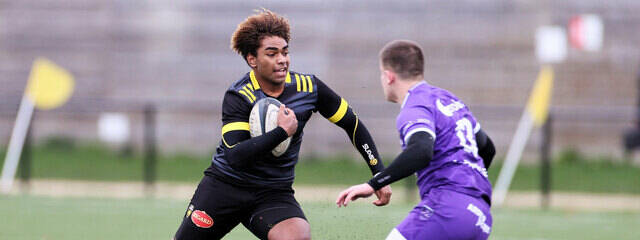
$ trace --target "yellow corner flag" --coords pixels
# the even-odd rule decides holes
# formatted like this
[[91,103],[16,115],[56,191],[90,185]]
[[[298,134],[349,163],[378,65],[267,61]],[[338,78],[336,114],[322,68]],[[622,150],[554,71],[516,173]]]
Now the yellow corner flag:
[[7,193],[11,190],[24,142],[31,120],[33,112],[35,107],[45,110],[55,108],[60,106],[66,102],[73,92],[74,84],[72,75],[64,69],[56,65],[52,62],[43,58],[39,58],[34,61],[25,92],[19,107],[4,163],[0,177],[0,193]]
[[539,127],[545,123],[547,119],[552,95],[554,74],[551,66],[543,66],[534,85],[526,107],[518,125],[499,174],[493,189],[492,206],[500,206],[504,201],[510,184],[527,141],[533,127]]
[[548,113],[551,100],[553,85],[553,80],[554,76],[553,69],[549,66],[543,66],[539,74],[534,86],[527,105],[527,110],[532,118],[535,126],[541,126],[546,121]]
[[73,92],[74,86],[73,76],[67,71],[49,60],[42,58],[38,58],[34,62],[27,85],[25,93],[29,99],[33,102],[36,107],[43,110],[53,109],[62,105],[67,101]]

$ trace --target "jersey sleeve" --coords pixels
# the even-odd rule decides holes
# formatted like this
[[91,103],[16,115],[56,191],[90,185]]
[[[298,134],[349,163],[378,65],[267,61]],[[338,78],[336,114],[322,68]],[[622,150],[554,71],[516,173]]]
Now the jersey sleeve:
[[383,170],[384,166],[379,155],[375,144],[369,132],[364,124],[354,112],[345,99],[342,98],[316,77],[316,82],[318,94],[318,98],[316,108],[320,114],[331,122],[342,128],[347,134],[353,145],[361,155],[366,162],[372,173],[375,174]]
[[397,119],[397,126],[403,145],[403,146],[407,144],[410,137],[417,132],[426,132],[432,136],[434,140],[436,139],[435,122],[435,115],[432,109],[423,105],[406,105],[401,111]]
[[222,110],[222,121],[223,125],[221,135],[222,141],[225,147],[229,149],[234,147],[237,143],[250,138],[248,120],[251,109],[251,105],[246,102],[243,97],[232,91],[227,91],[224,96]]
[[339,122],[347,113],[349,106],[345,99],[342,98],[320,80],[316,78],[316,82],[318,90],[318,99],[316,108],[321,115],[333,123]]

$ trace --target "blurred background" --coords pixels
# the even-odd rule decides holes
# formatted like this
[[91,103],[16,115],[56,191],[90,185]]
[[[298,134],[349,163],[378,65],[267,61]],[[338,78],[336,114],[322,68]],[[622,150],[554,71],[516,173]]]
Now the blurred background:
[[[554,149],[572,148],[589,153],[622,156],[621,133],[634,125],[637,97],[636,75],[640,69],[639,24],[635,11],[640,5],[637,1],[622,0],[604,4],[600,1],[508,1],[492,0],[470,1],[404,1],[397,3],[382,1],[277,1],[264,2],[203,1],[22,0],[1,2],[0,51],[1,96],[0,143],[7,143],[32,63],[37,56],[45,56],[70,71],[76,78],[76,89],[70,101],[59,110],[39,113],[33,123],[35,140],[53,136],[64,136],[85,140],[96,140],[98,116],[104,112],[124,112],[131,122],[131,143],[141,145],[141,113],[144,105],[151,104],[158,110],[157,134],[160,150],[166,152],[185,151],[203,153],[213,152],[219,141],[221,99],[226,88],[249,70],[242,58],[230,50],[230,37],[236,26],[256,9],[266,7],[289,18],[292,26],[292,70],[316,74],[351,103],[371,130],[383,154],[398,153],[397,135],[393,127],[398,107],[384,101],[380,87],[377,54],[384,44],[393,39],[412,39],[423,45],[427,60],[426,81],[454,92],[469,105],[498,145],[499,152],[505,152],[540,67],[535,56],[535,29],[542,25],[568,25],[571,16],[584,13],[600,14],[605,26],[602,50],[596,53],[583,52],[570,48],[566,61],[557,65],[552,111],[556,118]],[[340,129],[333,127],[319,116],[306,130],[303,153],[325,155],[329,150],[350,153],[354,152]]]
[[[289,18],[292,29],[290,45],[292,70],[316,75],[350,103],[371,132],[387,164],[400,150],[394,125],[399,106],[385,101],[379,84],[378,51],[387,42],[396,39],[412,39],[422,46],[426,56],[426,80],[431,84],[450,90],[469,106],[497,147],[496,165],[489,171],[494,182],[541,67],[536,55],[536,28],[546,25],[560,26],[568,33],[570,20],[582,14],[596,14],[604,26],[602,46],[598,51],[583,51],[568,43],[565,61],[554,64],[555,82],[550,113],[553,119],[549,141],[544,141],[541,129],[533,129],[511,187],[525,195],[516,195],[508,205],[537,208],[542,181],[551,181],[552,209],[564,209],[577,204],[576,194],[606,205],[624,206],[614,211],[623,213],[618,226],[640,225],[640,178],[639,161],[633,152],[639,113],[640,61],[640,1],[552,0],[368,1],[314,0],[310,1],[158,0],[0,0],[0,146],[8,146],[18,110],[34,60],[43,56],[71,73],[76,81],[73,95],[62,107],[47,111],[35,110],[25,149],[17,175],[25,186],[13,192],[40,195],[85,196],[75,191],[52,190],[54,185],[66,190],[86,181],[92,184],[106,184],[105,181],[132,184],[129,189],[108,185],[82,185],[87,189],[113,189],[114,195],[138,197],[140,192],[162,189],[163,184],[173,186],[168,192],[180,192],[172,212],[161,216],[167,219],[169,232],[176,228],[181,212],[220,140],[222,97],[227,87],[250,70],[242,58],[230,49],[230,37],[237,25],[257,9],[264,7]],[[368,174],[344,132],[317,114],[306,127],[296,185],[301,186],[343,186],[365,181]],[[541,181],[540,148],[546,143],[550,144],[552,160],[551,177]],[[30,208],[31,197],[4,197],[7,208],[0,216],[11,216],[13,209]],[[71,239],[66,235],[56,235],[46,228],[41,235],[30,237],[17,232],[4,234],[15,239]],[[533,230],[502,231],[497,227],[495,239],[535,235]],[[621,229],[614,239],[638,239],[637,229]],[[504,212],[496,218],[506,224],[513,215],[523,214],[528,220],[530,212]],[[393,221],[381,228],[384,234],[407,213],[404,208]],[[134,237],[104,234],[125,239],[149,238],[150,230]],[[569,227],[578,231],[593,228],[579,222]],[[155,186],[142,191],[137,184],[142,181]],[[114,122],[115,128],[101,127],[101,121]],[[319,235],[329,239],[346,239],[341,235]],[[547,239],[569,239],[562,232]],[[613,199],[600,199],[588,194],[613,196]],[[579,239],[610,235],[583,234]],[[109,130],[120,133],[109,138]],[[325,195],[335,195],[331,187]],[[521,196],[522,205],[514,201]]]

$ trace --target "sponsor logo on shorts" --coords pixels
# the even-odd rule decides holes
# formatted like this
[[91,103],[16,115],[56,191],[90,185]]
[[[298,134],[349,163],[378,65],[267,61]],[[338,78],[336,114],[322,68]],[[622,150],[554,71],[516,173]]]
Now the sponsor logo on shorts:
[[214,223],[213,219],[205,212],[200,210],[196,210],[192,212],[191,217],[192,222],[197,226],[201,228],[210,228]]
[[467,211],[468,210],[478,217],[475,226],[480,228],[484,233],[489,234],[491,230],[491,226],[489,226],[486,222],[487,217],[486,216],[478,207],[470,203],[467,207]]
[[422,205],[417,207],[421,210],[420,211],[419,219],[425,221],[427,220],[433,215],[434,211],[432,208],[425,204]]

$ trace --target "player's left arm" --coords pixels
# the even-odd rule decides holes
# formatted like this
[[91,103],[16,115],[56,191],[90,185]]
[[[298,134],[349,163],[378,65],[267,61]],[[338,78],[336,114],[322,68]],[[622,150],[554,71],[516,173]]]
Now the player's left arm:
[[[364,124],[353,111],[346,101],[338,95],[321,81],[316,78],[318,94],[317,108],[321,115],[344,130],[347,134],[353,145],[361,155],[374,176],[382,171],[384,167],[372,137]],[[392,192],[390,186],[386,186],[374,192],[378,199],[372,203],[377,206],[383,206],[389,203]]]
[[488,135],[481,128],[475,135],[477,145],[478,149],[478,154],[483,160],[484,165],[486,169],[489,169],[489,167],[496,153],[495,147],[492,141]]
[[344,130],[347,134],[352,143],[362,156],[366,162],[371,172],[375,175],[384,169],[384,166],[381,160],[374,142],[364,123],[360,120],[346,101],[338,95],[321,81],[317,79],[318,101],[317,108],[321,115]]

